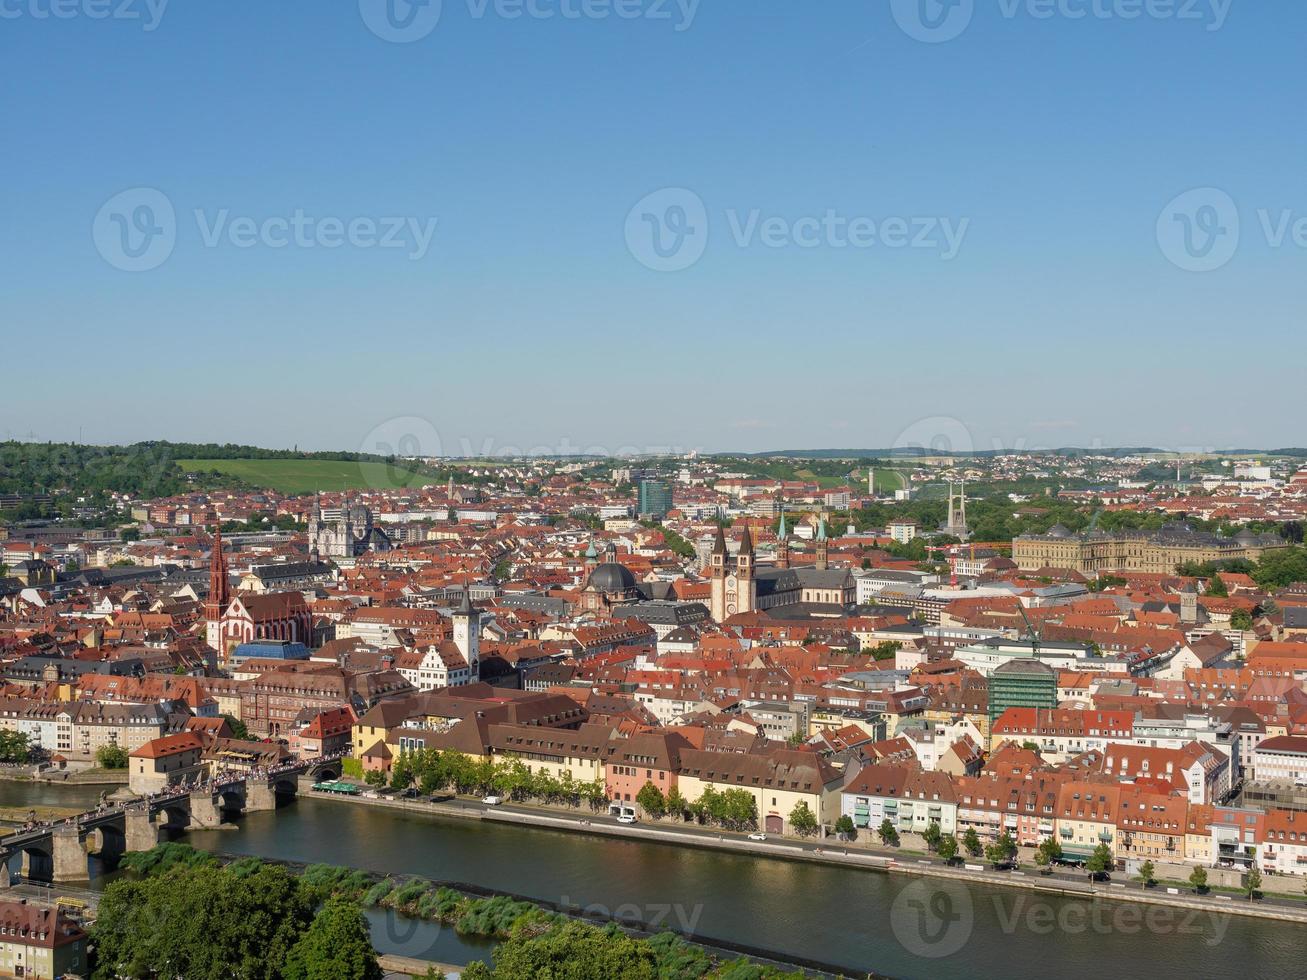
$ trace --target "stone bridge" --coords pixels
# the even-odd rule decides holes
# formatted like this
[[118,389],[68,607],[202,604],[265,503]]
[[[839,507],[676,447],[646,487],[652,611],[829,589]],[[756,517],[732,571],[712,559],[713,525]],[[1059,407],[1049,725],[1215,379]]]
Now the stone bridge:
[[0,839],[0,887],[8,887],[16,871],[24,881],[65,882],[86,881],[89,877],[88,857],[95,856],[110,868],[116,867],[124,852],[149,850],[161,842],[185,830],[216,828],[243,813],[272,810],[295,797],[302,783],[341,778],[340,759],[325,759],[293,764],[255,775],[228,776],[194,786],[178,786],[129,803],[92,810],[67,820],[30,829],[21,829]]

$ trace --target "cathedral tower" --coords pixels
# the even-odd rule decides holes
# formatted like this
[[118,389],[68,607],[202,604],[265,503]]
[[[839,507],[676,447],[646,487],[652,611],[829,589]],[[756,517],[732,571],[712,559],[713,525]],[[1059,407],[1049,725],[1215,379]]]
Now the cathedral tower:
[[721,622],[726,618],[725,607],[725,585],[728,555],[724,533],[719,524],[717,531],[716,538],[710,558],[711,591],[710,596],[710,612],[714,621]]

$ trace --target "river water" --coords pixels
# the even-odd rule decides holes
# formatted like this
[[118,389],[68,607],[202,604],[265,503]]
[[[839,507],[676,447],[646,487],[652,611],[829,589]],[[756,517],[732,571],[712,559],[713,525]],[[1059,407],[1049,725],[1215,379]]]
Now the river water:
[[[1206,912],[1198,913],[1103,900],[1095,902],[866,871],[415,813],[303,797],[281,810],[246,815],[235,830],[190,832],[184,839],[203,849],[308,863],[323,862],[501,890],[539,900],[670,925],[705,942],[724,941],[787,957],[902,978],[1043,980],[1051,974],[1061,977],[1146,976],[1153,980],[1181,980],[1217,976],[1288,978],[1307,975],[1307,930],[1290,924]],[[451,929],[376,912],[371,916],[379,949],[456,964],[487,956],[488,946],[457,937]],[[99,793],[64,787],[33,787],[0,783],[0,805],[92,803]]]

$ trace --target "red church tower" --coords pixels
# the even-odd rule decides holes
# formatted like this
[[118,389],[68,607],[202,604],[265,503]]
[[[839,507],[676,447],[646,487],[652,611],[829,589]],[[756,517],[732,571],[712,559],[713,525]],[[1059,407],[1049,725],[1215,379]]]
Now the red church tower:
[[215,527],[210,564],[210,574],[209,593],[205,605],[206,631],[206,641],[211,648],[222,654],[221,620],[230,602],[230,587],[227,564],[223,548],[220,523]]

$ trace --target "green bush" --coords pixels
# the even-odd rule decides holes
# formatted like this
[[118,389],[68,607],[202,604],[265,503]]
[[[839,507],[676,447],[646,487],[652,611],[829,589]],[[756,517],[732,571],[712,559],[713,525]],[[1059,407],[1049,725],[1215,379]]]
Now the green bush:
[[394,880],[387,878],[370,887],[361,900],[363,905],[367,907],[374,907],[381,903],[388,896],[395,886]]

